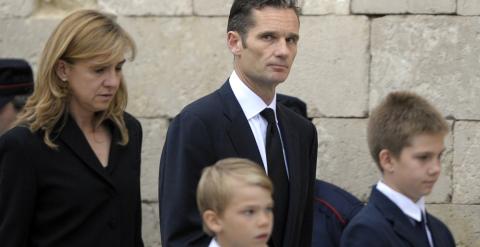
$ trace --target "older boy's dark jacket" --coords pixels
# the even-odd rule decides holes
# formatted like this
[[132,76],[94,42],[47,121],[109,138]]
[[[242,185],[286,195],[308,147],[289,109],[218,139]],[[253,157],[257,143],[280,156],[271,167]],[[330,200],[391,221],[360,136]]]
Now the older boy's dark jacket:
[[340,242],[341,234],[351,220],[363,207],[363,203],[350,193],[332,184],[317,179],[315,184],[314,207],[314,218],[312,240],[312,247],[338,247]]
[[[185,108],[172,122],[169,128],[160,163],[159,191],[160,225],[163,247],[207,246],[211,238],[202,231],[202,225],[195,199],[195,191],[203,168],[212,164],[221,159],[231,157],[247,158],[262,165],[262,160],[249,124],[230,86],[228,80],[220,89],[194,102]],[[311,240],[313,216],[313,195],[316,165],[317,145],[317,137],[315,127],[307,120],[278,103],[277,105],[277,115],[284,143],[289,172],[290,191],[288,215],[276,216],[277,217],[286,217],[285,235],[279,240],[284,245],[279,247],[301,247],[310,246]]]
[[[408,217],[388,198],[375,188],[373,187],[369,202],[353,219],[346,228],[341,239],[341,247],[413,247],[422,246],[421,239],[415,238],[413,231],[414,228]],[[435,247],[455,247],[454,239],[449,230],[442,222],[433,216],[427,213],[427,223],[433,239]]]

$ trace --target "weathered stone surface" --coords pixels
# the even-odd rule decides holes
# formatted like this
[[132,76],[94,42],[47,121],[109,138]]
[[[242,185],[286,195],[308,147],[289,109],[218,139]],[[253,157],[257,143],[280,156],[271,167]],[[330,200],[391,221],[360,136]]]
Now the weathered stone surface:
[[[370,193],[371,186],[380,180],[381,174],[369,153],[366,134],[367,119],[333,119],[321,118],[313,120],[317,128],[319,149],[317,167],[317,178],[333,183],[345,189],[364,201],[366,201]],[[431,195],[427,197],[427,202],[432,203],[438,203],[449,202],[452,194],[451,190],[452,158],[452,135],[448,135],[445,142],[446,149],[442,163],[442,173]]]
[[59,21],[59,19],[41,19],[32,18],[28,19],[0,19],[0,25],[2,32],[0,36],[0,57],[5,58],[23,58],[29,61],[29,62],[35,69],[44,46],[44,44]]
[[161,247],[160,232],[159,220],[158,203],[142,203],[142,235],[145,247]]
[[371,64],[370,107],[374,106],[389,92],[397,90],[412,90],[432,101],[445,115],[453,116],[458,119],[480,119],[480,99],[479,95],[480,91],[480,70],[480,45],[478,33],[480,29],[480,18],[476,17],[426,16],[390,16],[372,20],[371,47],[372,60]]
[[389,14],[410,13],[423,14],[421,13],[429,14],[450,13],[454,13],[456,9],[456,0],[352,0],[351,7],[352,13],[375,14]]
[[292,95],[296,95],[308,103],[309,116],[321,117],[325,116],[358,117],[366,116],[368,101],[368,71],[369,55],[368,51],[369,35],[369,23],[367,18],[363,16],[322,16],[318,17],[302,17],[301,22],[299,48],[289,79],[279,86],[279,91]]
[[193,12],[192,4],[192,0],[177,0],[173,1],[167,0],[137,0],[133,1],[129,0],[98,0],[98,4],[103,8],[123,15],[144,16],[150,16],[155,15],[160,16],[164,16],[191,15]]
[[39,16],[63,16],[75,10],[82,9],[94,9],[97,7],[96,0],[38,0],[38,8],[34,15]]
[[457,14],[462,15],[479,15],[480,13],[480,1],[476,0],[457,0]]
[[455,124],[455,130],[454,151],[455,149],[453,172],[454,185],[453,202],[455,203],[468,204],[476,204],[480,203],[480,171],[479,167],[480,155],[480,122],[468,122],[460,121]]
[[158,202],[158,184],[159,166],[160,158],[168,126],[168,120],[162,119],[148,119],[142,118],[140,121],[142,125],[143,131],[142,160],[141,183],[142,200],[151,202],[153,201]]
[[193,9],[195,15],[210,16],[228,16],[233,0],[193,0]]
[[121,24],[130,32],[137,42],[139,48],[138,57],[132,65],[125,66],[125,72],[130,84],[129,91],[131,100],[129,106],[129,110],[138,116],[146,117],[169,116],[174,116],[188,103],[217,89],[229,76],[233,68],[232,64],[233,58],[226,45],[225,36],[226,18],[186,17],[184,18],[124,18],[120,20]]
[[0,0],[0,19],[11,17],[26,17],[31,15],[34,11],[36,7],[36,0]]
[[457,247],[469,247],[480,246],[480,224],[478,220],[480,216],[480,205],[457,205],[453,204],[447,205],[427,205],[427,210],[432,214],[439,218],[448,226],[455,238]]
[[[349,8],[350,0],[300,0],[297,5],[301,7],[301,13],[304,15],[318,15],[335,14],[339,14],[344,15],[349,14]],[[194,14],[198,15],[219,16],[228,16],[233,0],[193,0]]]
[[307,15],[319,15],[334,14],[345,15],[349,14],[350,10],[349,11],[350,5],[350,0],[304,0],[302,8],[302,14]]
[[[426,199],[426,203],[447,203],[451,202],[452,195],[453,191],[452,187],[453,183],[452,181],[453,171],[453,138],[454,134],[450,133],[445,137],[445,150],[443,154],[442,161],[442,171],[436,183],[432,192]],[[452,130],[453,121],[449,121],[450,127]]]
[[379,171],[369,154],[366,136],[366,129],[367,119],[335,119],[321,118],[313,120],[318,132],[318,141],[317,178],[330,182],[347,190],[352,193],[360,199],[365,201],[370,193],[371,186],[375,184],[381,176]]

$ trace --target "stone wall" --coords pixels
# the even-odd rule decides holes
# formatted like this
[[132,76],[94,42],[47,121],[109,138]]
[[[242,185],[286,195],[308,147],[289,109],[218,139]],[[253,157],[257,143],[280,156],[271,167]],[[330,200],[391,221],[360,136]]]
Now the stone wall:
[[[371,186],[379,179],[379,174],[368,153],[365,139],[366,125],[370,110],[390,91],[403,89],[414,90],[435,103],[449,120],[451,131],[447,139],[447,150],[443,164],[443,173],[433,193],[428,199],[429,209],[448,224],[456,238],[458,247],[480,247],[480,168],[480,42],[480,2],[475,0],[304,0],[301,21],[301,36],[297,58],[289,80],[280,86],[279,91],[302,98],[307,102],[319,134],[319,149],[317,177],[335,183],[366,201]],[[210,92],[220,86],[232,70],[232,57],[226,47],[225,34],[227,17],[232,0],[53,0],[0,0],[0,57],[25,57],[36,68],[39,54],[53,28],[66,13],[77,8],[95,8],[117,13],[119,22],[136,38],[139,49],[138,57],[134,62],[125,66],[130,98],[128,110],[141,120],[144,130],[143,162],[142,166],[143,233],[146,246],[160,247],[158,215],[157,183],[159,159],[169,121],[187,103]]]

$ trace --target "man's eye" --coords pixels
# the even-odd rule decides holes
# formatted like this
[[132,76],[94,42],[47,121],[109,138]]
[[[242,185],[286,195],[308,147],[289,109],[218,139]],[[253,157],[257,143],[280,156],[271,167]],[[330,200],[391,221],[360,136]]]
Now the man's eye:
[[274,36],[273,38],[273,35],[264,35],[262,38],[265,40],[270,41],[268,40],[273,40]]
[[286,39],[287,43],[296,44],[297,43],[297,39],[293,38],[288,38]]

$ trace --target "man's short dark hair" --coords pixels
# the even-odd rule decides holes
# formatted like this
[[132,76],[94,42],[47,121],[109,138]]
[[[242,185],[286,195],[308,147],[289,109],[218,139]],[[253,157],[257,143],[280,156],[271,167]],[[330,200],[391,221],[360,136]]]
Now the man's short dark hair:
[[242,40],[243,45],[245,46],[246,35],[249,28],[255,24],[252,18],[252,9],[260,10],[265,7],[283,8],[290,9],[294,10],[298,17],[300,12],[296,0],[234,0],[230,11],[227,28],[227,32],[231,31],[235,31],[239,33]]

